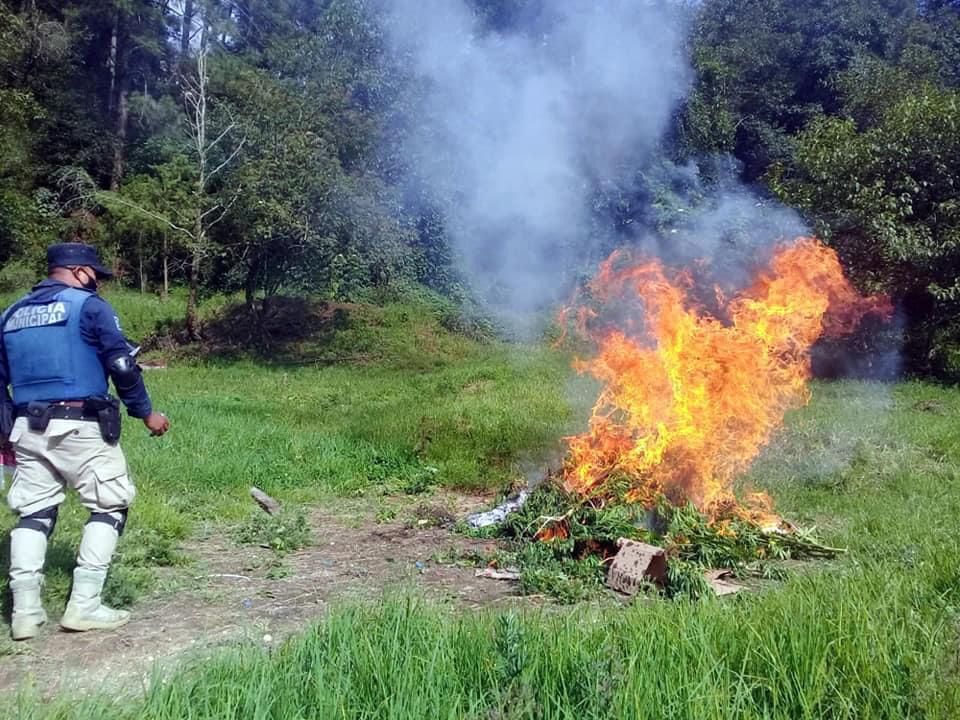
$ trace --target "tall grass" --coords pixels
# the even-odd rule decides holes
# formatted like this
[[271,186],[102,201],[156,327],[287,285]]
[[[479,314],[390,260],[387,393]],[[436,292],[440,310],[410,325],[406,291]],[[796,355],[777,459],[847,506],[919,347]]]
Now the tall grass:
[[[159,324],[165,324],[184,317],[187,291],[183,288],[174,288],[167,299],[153,293],[141,293],[119,287],[109,285],[104,287],[102,295],[114,308],[121,320],[125,335],[138,342],[155,331]],[[28,288],[21,291],[0,292],[0,312],[26,293]],[[205,303],[210,306],[217,306],[220,300],[215,298]]]
[[302,635],[271,651],[247,645],[196,661],[171,676],[158,676],[141,702],[114,702],[100,696],[81,706],[44,707],[22,717],[132,718],[153,719],[260,718],[278,720],[348,718],[667,718],[698,720],[726,718],[851,718],[950,718],[958,708],[956,676],[939,662],[953,637],[939,611],[943,603],[929,582],[940,570],[928,570],[922,578],[889,580],[866,569],[795,578],[781,589],[731,602],[653,603],[622,609],[591,607],[572,612],[539,611],[461,615],[396,596],[375,605],[342,607]]

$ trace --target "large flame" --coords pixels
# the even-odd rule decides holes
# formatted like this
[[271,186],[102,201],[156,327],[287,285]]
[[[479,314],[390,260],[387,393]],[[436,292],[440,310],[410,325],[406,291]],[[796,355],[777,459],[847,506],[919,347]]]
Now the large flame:
[[[563,471],[566,489],[587,494],[601,493],[615,482],[628,484],[628,499],[652,505],[661,494],[675,502],[687,500],[717,516],[736,504],[732,488],[735,477],[747,468],[782,421],[786,411],[807,401],[811,346],[823,335],[836,336],[853,331],[867,313],[891,314],[889,299],[860,297],[845,277],[835,252],[813,238],[800,238],[777,249],[769,264],[748,287],[727,300],[718,288],[707,301],[700,297],[691,272],[670,272],[657,260],[636,260],[620,251],[605,261],[587,289],[592,301],[566,311],[566,317],[575,316],[577,329],[598,346],[594,358],[577,362],[578,369],[599,379],[604,385],[586,432],[568,439],[570,455]],[[769,501],[762,495],[746,500],[759,514],[769,511]]]

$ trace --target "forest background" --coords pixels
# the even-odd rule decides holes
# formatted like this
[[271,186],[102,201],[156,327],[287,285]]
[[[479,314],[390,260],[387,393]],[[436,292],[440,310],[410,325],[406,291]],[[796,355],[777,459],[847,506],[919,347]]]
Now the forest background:
[[[188,287],[187,313],[175,332],[199,340],[198,301],[215,292],[242,295],[252,343],[266,339],[257,329],[275,296],[302,294],[338,302],[385,302],[410,293],[432,293],[483,313],[485,297],[497,293],[465,275],[445,223],[450,199],[415,181],[403,148],[417,125],[422,81],[386,46],[380,4],[367,0],[0,0],[0,292],[26,288],[43,270],[43,247],[60,239],[94,243],[111,260],[123,284],[165,297],[173,285]],[[960,3],[941,0],[705,0],[661,3],[665,12],[682,15],[692,79],[657,150],[613,177],[591,177],[591,210],[602,242],[583,237],[582,266],[557,281],[559,287],[586,275],[609,250],[653,235],[669,239],[671,228],[725,184],[746,183],[758,195],[795,207],[819,236],[835,248],[860,289],[891,293],[899,309],[895,338],[904,371],[954,380],[960,373]],[[492,32],[534,32],[546,0],[471,0],[481,26]]]

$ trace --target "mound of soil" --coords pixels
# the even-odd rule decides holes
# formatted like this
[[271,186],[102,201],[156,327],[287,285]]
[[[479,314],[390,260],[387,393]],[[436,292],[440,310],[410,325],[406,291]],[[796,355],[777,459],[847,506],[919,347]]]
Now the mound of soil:
[[301,297],[275,296],[257,303],[252,307],[242,304],[228,306],[215,318],[204,325],[203,334],[205,343],[228,347],[242,347],[264,342],[280,345],[306,340],[347,327],[352,316],[371,309],[357,304],[321,302]]
[[307,342],[320,347],[330,343],[337,332],[349,328],[353,322],[375,320],[377,308],[368,305],[319,301],[304,297],[274,296],[250,305],[238,303],[227,306],[210,319],[203,323],[199,348],[191,342],[182,324],[151,337],[143,344],[146,350],[176,353],[188,346],[204,355],[236,356],[249,353],[260,354],[268,353],[273,357],[297,354],[298,346]]

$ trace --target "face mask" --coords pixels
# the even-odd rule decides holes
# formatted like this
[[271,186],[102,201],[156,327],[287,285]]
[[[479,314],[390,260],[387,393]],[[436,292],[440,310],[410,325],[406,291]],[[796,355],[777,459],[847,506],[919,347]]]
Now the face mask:
[[[73,271],[74,275],[81,283],[83,288],[96,293],[98,286],[98,281],[95,275],[92,276],[84,270],[77,269]],[[86,281],[80,280],[77,272],[82,272],[86,279]]]

